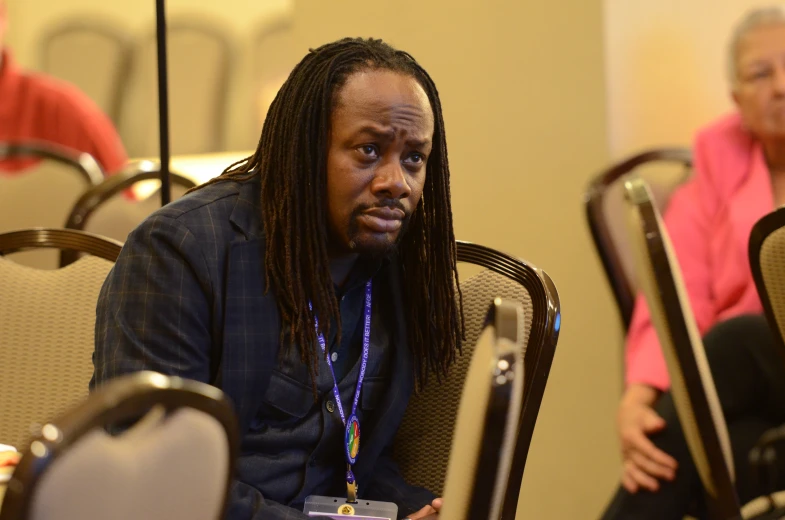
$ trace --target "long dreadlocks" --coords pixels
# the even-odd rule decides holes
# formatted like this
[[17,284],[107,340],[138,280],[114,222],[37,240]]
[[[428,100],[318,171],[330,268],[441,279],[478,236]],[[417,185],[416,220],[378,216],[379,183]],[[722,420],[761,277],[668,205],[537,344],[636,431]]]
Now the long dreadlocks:
[[427,72],[407,53],[396,50],[380,40],[345,38],[310,51],[293,70],[269,108],[257,149],[252,156],[232,165],[210,183],[232,180],[241,181],[259,177],[261,181],[261,210],[266,238],[264,267],[267,287],[273,287],[282,321],[281,343],[300,346],[301,360],[308,364],[313,382],[320,364],[313,318],[318,315],[322,332],[327,335],[332,321],[338,324],[338,337],[342,333],[339,309],[329,269],[326,220],[326,170],[331,113],[336,96],[350,75],[361,70],[387,70],[407,75],[417,80],[428,96],[434,116],[433,150],[428,160],[423,194],[399,247],[402,270],[409,346],[415,360],[415,378],[420,388],[432,371],[438,378],[445,374],[461,344],[464,333],[462,302],[457,273],[457,251],[454,237],[450,197],[448,161],[443,117],[437,89]]

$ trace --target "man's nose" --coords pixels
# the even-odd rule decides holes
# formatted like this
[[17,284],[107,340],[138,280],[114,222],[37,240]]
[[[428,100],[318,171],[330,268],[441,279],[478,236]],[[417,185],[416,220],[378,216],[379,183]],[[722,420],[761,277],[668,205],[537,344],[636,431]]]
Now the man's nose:
[[399,160],[391,160],[382,165],[378,168],[372,184],[372,191],[378,195],[396,199],[400,199],[407,198],[411,192],[411,188],[408,183],[403,167]]

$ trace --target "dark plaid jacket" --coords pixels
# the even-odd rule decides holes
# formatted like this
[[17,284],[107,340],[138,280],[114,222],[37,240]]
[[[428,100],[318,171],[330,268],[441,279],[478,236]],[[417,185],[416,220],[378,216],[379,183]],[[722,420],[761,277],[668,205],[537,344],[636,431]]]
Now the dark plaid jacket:
[[[100,294],[97,308],[95,366],[91,388],[113,377],[138,370],[150,370],[210,383],[222,389],[234,404],[240,424],[243,446],[227,517],[233,520],[307,518],[299,510],[266,498],[253,484],[262,475],[275,482],[276,466],[267,459],[260,460],[247,450],[251,424],[258,418],[261,402],[277,369],[280,322],[273,291],[265,292],[263,264],[265,242],[260,218],[258,181],[218,183],[196,191],[156,212],[131,233]],[[363,429],[362,451],[355,469],[362,498],[397,502],[402,517],[426,505],[433,497],[428,491],[405,484],[388,452],[413,389],[411,356],[407,347],[397,264],[392,261],[387,278],[392,301],[391,361],[389,386],[381,392],[370,426]],[[293,489],[276,489],[272,496],[292,496]],[[278,486],[292,485],[283,478]]]

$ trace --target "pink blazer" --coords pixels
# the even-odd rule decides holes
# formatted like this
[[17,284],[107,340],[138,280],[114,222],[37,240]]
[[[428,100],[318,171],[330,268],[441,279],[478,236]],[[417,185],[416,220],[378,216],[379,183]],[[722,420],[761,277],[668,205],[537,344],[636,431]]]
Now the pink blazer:
[[[684,281],[699,329],[703,335],[716,323],[742,314],[763,312],[752,277],[748,257],[748,242],[751,229],[757,220],[774,209],[773,190],[761,146],[743,129],[739,114],[734,114],[723,118],[699,132],[694,145],[694,176],[674,193],[665,213],[664,220],[683,274]],[[658,339],[650,319],[649,311],[642,295],[638,295],[626,342],[626,383],[643,383],[665,391],[669,386],[669,378]]]

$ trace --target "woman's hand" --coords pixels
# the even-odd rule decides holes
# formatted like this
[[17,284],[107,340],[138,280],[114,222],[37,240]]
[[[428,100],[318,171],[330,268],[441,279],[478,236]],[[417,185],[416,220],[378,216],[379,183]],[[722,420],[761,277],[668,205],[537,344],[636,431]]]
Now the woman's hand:
[[436,498],[432,503],[432,504],[424,507],[420,510],[406,518],[408,520],[433,520],[438,519],[440,510],[443,502],[441,498]]
[[648,436],[665,428],[665,421],[654,411],[653,406],[658,394],[654,388],[645,385],[633,384],[626,391],[619,408],[617,420],[622,449],[623,463],[622,484],[627,491],[635,493],[642,488],[656,492],[659,488],[658,479],[673,480],[677,467],[677,460],[658,448],[649,440]]

